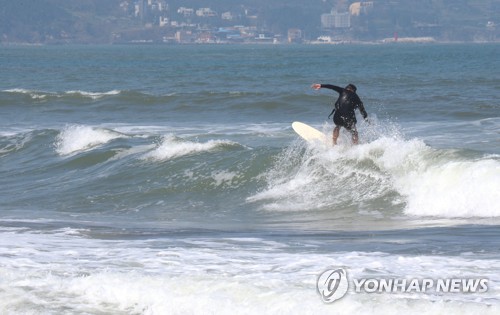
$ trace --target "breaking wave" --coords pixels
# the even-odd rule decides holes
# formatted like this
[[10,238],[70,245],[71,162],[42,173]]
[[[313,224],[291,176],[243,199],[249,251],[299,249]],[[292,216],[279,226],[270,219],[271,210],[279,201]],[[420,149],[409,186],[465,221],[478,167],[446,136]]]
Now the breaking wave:
[[296,143],[282,152],[275,162],[274,167],[265,173],[267,185],[265,189],[248,198],[248,202],[261,202],[263,209],[274,211],[291,211],[296,210],[365,208],[385,212],[392,206],[398,206],[405,214],[419,216],[464,217],[500,217],[500,157],[492,156],[471,160],[455,151],[434,149],[417,139],[406,140],[398,137],[382,137],[371,142],[354,146],[339,146],[332,148],[324,146],[306,146],[302,143]]
[[67,155],[87,150],[106,143],[117,138],[127,137],[127,136],[111,130],[82,125],[70,125],[63,129],[57,137],[55,143],[56,151],[61,155]]
[[144,155],[144,159],[147,159],[161,161],[179,157],[200,152],[211,151],[230,146],[239,146],[237,143],[225,140],[210,140],[204,143],[195,142],[182,140],[171,134],[163,137],[160,145],[152,151]]

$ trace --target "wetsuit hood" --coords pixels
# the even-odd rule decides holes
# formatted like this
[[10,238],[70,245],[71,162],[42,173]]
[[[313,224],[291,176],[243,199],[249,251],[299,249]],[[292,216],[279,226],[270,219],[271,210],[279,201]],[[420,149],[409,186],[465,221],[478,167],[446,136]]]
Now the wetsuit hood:
[[344,88],[347,90],[351,90],[352,92],[356,92],[357,90],[356,86],[353,84],[349,84]]

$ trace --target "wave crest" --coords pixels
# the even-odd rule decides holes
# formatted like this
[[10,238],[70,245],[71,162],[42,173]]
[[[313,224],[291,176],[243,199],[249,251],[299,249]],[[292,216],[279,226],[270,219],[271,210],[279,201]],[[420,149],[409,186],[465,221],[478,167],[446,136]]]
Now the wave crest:
[[72,125],[64,128],[57,137],[56,140],[55,145],[57,153],[61,155],[69,155],[78,152],[87,150],[106,143],[117,138],[125,137],[126,136],[115,131],[83,125]]
[[20,88],[13,89],[7,89],[2,92],[31,96],[30,97],[35,100],[42,100],[48,98],[61,98],[67,96],[75,96],[85,98],[89,98],[95,100],[102,98],[102,97],[119,95],[122,91],[118,90],[114,90],[103,92],[93,92],[77,90],[73,90],[69,91],[61,92],[39,91]]
[[168,135],[163,137],[160,145],[152,151],[144,155],[144,159],[162,161],[187,155],[214,150],[220,148],[227,146],[234,146],[239,144],[226,140],[210,140],[204,143],[193,142],[180,140],[173,135]]

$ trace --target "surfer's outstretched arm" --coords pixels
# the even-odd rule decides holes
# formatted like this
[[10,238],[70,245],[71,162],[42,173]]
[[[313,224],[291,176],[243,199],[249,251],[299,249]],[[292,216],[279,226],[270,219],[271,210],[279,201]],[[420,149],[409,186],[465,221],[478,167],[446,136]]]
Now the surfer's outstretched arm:
[[321,88],[325,88],[334,90],[339,93],[342,93],[343,89],[343,88],[334,85],[328,84],[316,84],[318,83],[312,85],[312,87],[313,89],[318,90]]

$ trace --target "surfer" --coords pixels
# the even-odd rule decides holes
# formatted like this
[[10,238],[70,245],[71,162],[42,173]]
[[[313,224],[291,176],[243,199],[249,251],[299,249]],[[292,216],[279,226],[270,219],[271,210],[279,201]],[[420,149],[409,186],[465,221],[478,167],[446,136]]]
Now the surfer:
[[355,115],[355,109],[359,109],[360,112],[365,120],[366,122],[368,115],[363,104],[356,92],[357,89],[355,85],[349,84],[344,88],[329,84],[313,84],[312,88],[316,90],[323,88],[331,89],[339,93],[339,96],[335,103],[334,108],[328,118],[333,114],[333,121],[335,125],[333,132],[333,144],[336,145],[339,135],[341,126],[345,128],[352,134],[352,141],[354,144],[358,144],[358,133],[356,129],[356,125],[357,121]]

